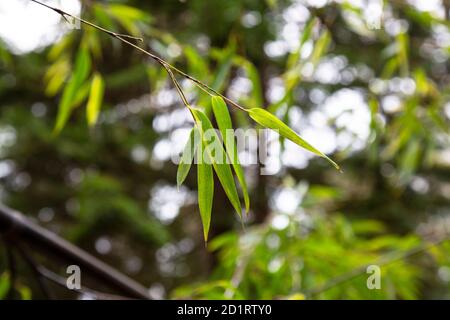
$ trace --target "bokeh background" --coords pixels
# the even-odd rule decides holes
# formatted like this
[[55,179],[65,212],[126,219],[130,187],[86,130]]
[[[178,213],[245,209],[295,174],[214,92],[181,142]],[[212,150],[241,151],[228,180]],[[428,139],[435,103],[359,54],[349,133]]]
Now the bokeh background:
[[[261,165],[245,165],[251,197],[251,210],[243,229],[218,183],[213,208],[210,241],[205,248],[196,195],[197,182],[194,169],[179,191],[176,186],[176,166],[170,159],[182,150],[193,123],[164,70],[148,57],[108,36],[86,26],[73,30],[59,15],[27,0],[1,1],[0,6],[0,202],[27,214],[31,219],[105,261],[146,286],[152,298],[351,299],[450,299],[450,243],[444,241],[436,246],[426,246],[450,236],[450,84],[449,66],[450,43],[449,0],[344,1],[310,0],[286,0],[44,1],[112,30],[143,37],[146,48],[247,107],[264,107],[277,115],[319,149],[332,157],[344,168],[341,174],[322,160],[286,141],[271,141],[272,161],[264,166],[272,174],[260,175]],[[43,298],[31,271],[19,258],[13,289],[4,243],[0,244],[0,297]],[[73,113],[58,135],[53,134],[61,99],[70,76],[78,69],[87,69],[88,79],[80,84],[71,98]],[[92,128],[85,121],[90,75],[100,73],[106,83],[100,121]],[[209,99],[188,81],[179,79],[193,105],[209,108]],[[366,264],[381,265],[381,290],[368,290]],[[39,263],[64,276],[66,266],[49,257],[50,253],[32,252]],[[232,110],[233,124],[241,129],[255,126],[244,114]],[[82,285],[109,292],[96,278],[85,276]],[[51,288],[59,298],[84,298],[56,286]],[[86,48],[89,61],[76,62],[78,55]],[[241,150],[241,157],[253,150]]]

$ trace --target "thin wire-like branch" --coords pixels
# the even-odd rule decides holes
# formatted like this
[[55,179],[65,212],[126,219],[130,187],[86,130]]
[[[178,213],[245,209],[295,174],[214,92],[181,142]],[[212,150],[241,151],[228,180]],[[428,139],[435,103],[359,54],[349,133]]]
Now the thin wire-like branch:
[[136,37],[129,35],[117,33],[104,28],[100,26],[94,24],[88,21],[81,18],[75,16],[60,9],[46,4],[36,0],[30,0],[35,3],[43,6],[49,9],[54,11],[59,14],[69,23],[70,23],[67,19],[67,17],[70,17],[83,23],[99,30],[110,35],[110,36],[118,38],[118,37],[129,38],[135,40],[137,40],[143,42],[143,39],[140,37]]
[[64,17],[70,17],[82,23],[94,28],[107,34],[140,51],[153,59],[157,62],[167,71],[181,98],[186,106],[185,97],[175,78],[170,74],[169,70],[174,71],[189,80],[193,82],[204,91],[211,95],[216,95],[221,97],[231,105],[243,111],[247,111],[245,108],[209,86],[203,82],[193,77],[181,70],[177,68],[158,56],[127,40],[124,38],[136,39],[143,40],[138,38],[127,35],[120,34],[104,28],[91,22],[66,12],[58,8],[53,7],[36,0],[30,0],[33,2],[54,11]]

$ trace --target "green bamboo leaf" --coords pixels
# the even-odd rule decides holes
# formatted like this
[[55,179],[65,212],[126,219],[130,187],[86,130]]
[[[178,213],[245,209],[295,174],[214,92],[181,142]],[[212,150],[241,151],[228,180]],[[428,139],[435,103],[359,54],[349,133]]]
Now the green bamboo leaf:
[[102,102],[104,93],[104,82],[102,76],[98,73],[96,73],[93,78],[90,91],[90,94],[87,106],[87,119],[89,126],[95,125],[97,121]]
[[[209,119],[202,111],[195,109],[191,109],[192,112],[199,126],[201,132],[203,144],[205,144],[205,150],[206,160],[210,160],[222,186],[226,194],[237,213],[241,218],[241,207],[235,183],[231,168],[226,159],[226,154],[223,148],[222,144]],[[203,134],[206,132],[212,135],[212,141],[208,141],[207,137]],[[218,151],[222,154],[214,154],[213,151]],[[225,156],[220,159],[218,159],[221,155]]]
[[336,163],[323,153],[314,147],[303,139],[289,127],[274,115],[263,109],[259,108],[254,108],[247,110],[251,118],[259,124],[264,127],[266,127],[276,131],[282,136],[292,141],[301,147],[319,156],[324,158],[330,162],[336,169],[340,170],[340,167]]
[[250,202],[247,186],[245,178],[244,172],[239,162],[237,148],[234,136],[235,135],[227,136],[231,133],[233,133],[232,129],[232,123],[228,108],[225,102],[222,98],[218,96],[212,97],[212,102],[213,112],[216,120],[224,142],[225,148],[232,165],[242,189],[244,200],[246,212],[249,212]]
[[205,242],[207,242],[210,225],[214,191],[214,183],[212,170],[212,166],[201,158],[203,155],[203,150],[205,149],[202,145],[204,144],[199,144],[199,147],[197,155],[199,159],[198,160],[197,168],[198,180],[198,199],[200,214],[203,226],[204,238]]
[[89,54],[86,48],[82,47],[78,52],[74,70],[68,83],[65,87],[63,93],[59,106],[56,123],[54,131],[55,133],[59,133],[62,129],[68,120],[72,111],[73,107],[73,102],[78,90],[82,85],[84,81],[87,77],[91,68],[91,62]]
[[187,142],[184,148],[183,153],[181,157],[177,172],[177,187],[179,188],[182,184],[186,178],[190,170],[193,158],[194,158],[195,150],[197,150],[198,144],[200,141],[200,135],[198,130],[195,126],[191,131]]

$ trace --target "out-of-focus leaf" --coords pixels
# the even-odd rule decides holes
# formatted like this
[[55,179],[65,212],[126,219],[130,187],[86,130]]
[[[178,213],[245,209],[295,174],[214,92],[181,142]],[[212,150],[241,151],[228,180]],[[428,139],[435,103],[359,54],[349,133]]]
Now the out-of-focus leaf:
[[103,6],[95,3],[93,3],[92,6],[93,11],[96,19],[99,23],[101,25],[105,28],[112,30],[116,30],[116,26],[114,22],[104,9]]
[[0,275],[0,300],[4,298],[7,294],[9,290],[10,286],[10,279],[9,274],[5,272]]
[[409,179],[415,171],[418,165],[419,165],[419,161],[421,153],[421,145],[419,140],[412,140],[407,146],[400,160],[401,164],[400,163],[401,169],[401,177],[406,183]]
[[331,41],[331,37],[329,32],[327,30],[323,31],[319,38],[316,42],[313,51],[311,55],[311,62],[315,67],[321,58],[326,52],[328,48]]
[[96,58],[96,59],[100,59],[102,56],[102,50],[101,43],[99,35],[99,33],[96,29],[90,28],[86,29],[86,30],[82,39],[82,43],[89,49],[92,54],[92,56]]
[[186,178],[190,170],[192,162],[195,152],[197,149],[198,145],[201,140],[200,135],[198,130],[195,126],[191,131],[187,142],[184,148],[177,171],[177,187],[179,188]]
[[108,4],[107,10],[131,35],[136,36],[140,36],[139,22],[147,23],[151,22],[151,16],[146,12],[136,8],[122,4]]
[[208,67],[206,63],[204,58],[192,47],[190,46],[186,46],[183,50],[184,54],[186,57],[188,64],[189,69],[189,73],[196,77],[204,79],[203,78],[208,75]]
[[245,178],[244,172],[239,162],[237,148],[234,137],[232,123],[230,115],[226,104],[222,98],[218,96],[214,96],[212,99],[213,112],[216,120],[223,139],[226,151],[231,161],[233,167],[242,189],[246,211],[247,212],[249,211],[250,203],[247,186]]
[[232,65],[234,54],[235,56],[234,46],[231,46],[224,51],[217,54],[218,56],[218,66],[215,72],[215,77],[211,86],[214,90],[221,91],[223,88],[229,75]]
[[[200,143],[197,155],[198,157],[197,169],[198,179],[198,201],[201,218],[203,226],[204,237],[204,241],[207,242],[210,225],[214,191],[214,182],[212,169],[212,165],[206,162],[203,156],[203,152],[205,148],[203,143]],[[200,135],[202,136],[202,132]]]
[[312,32],[313,28],[317,21],[316,17],[312,17],[305,26],[302,32],[298,49],[288,57],[287,66],[287,70],[288,70],[295,67],[295,65],[299,62],[301,51],[303,47],[303,46],[311,37]]
[[263,104],[263,95],[261,83],[259,73],[255,65],[243,57],[239,56],[234,56],[234,64],[244,69],[244,70],[252,85],[252,89],[250,95],[251,99],[247,102],[246,100],[245,105],[250,107],[254,107],[259,106]]
[[266,127],[276,131],[282,136],[292,141],[301,147],[319,156],[324,158],[332,164],[336,169],[340,170],[340,167],[336,163],[323,153],[314,147],[303,139],[283,122],[275,116],[267,111],[263,109],[259,108],[255,108],[247,110],[251,118],[259,124],[264,127]]
[[402,74],[402,76],[407,76],[409,72],[409,61],[408,57],[409,51],[409,38],[407,34],[403,32],[398,34],[396,39],[398,48],[398,59],[400,66],[400,70]]
[[54,61],[61,57],[61,55],[62,55],[69,50],[69,46],[71,45],[73,41],[73,36],[70,34],[65,35],[60,41],[54,44],[51,48],[48,54],[48,58],[53,61]]
[[148,21],[152,18],[151,17],[148,13],[144,11],[134,7],[122,4],[115,3],[113,4],[108,4],[107,8],[116,18],[123,17],[124,17],[131,20],[138,21]]
[[19,286],[18,289],[18,291],[22,300],[31,300],[32,298],[32,293],[31,289],[25,286]]
[[[203,144],[205,144],[206,154],[210,159],[213,165],[214,169],[225,192],[231,203],[239,216],[241,217],[241,207],[238,195],[231,168],[224,157],[223,157],[217,161],[217,155],[212,154],[213,148],[222,148],[222,153],[226,156],[219,138],[207,116],[202,111],[195,109],[191,109],[201,130]],[[208,141],[204,134],[206,132],[212,135],[212,141]]]
[[90,126],[95,125],[97,121],[103,98],[104,92],[104,82],[102,76],[98,73],[96,73],[93,78],[91,85],[90,94],[87,106],[87,121]]
[[91,61],[87,49],[83,47],[80,47],[77,57],[73,73],[68,83],[64,89],[62,97],[59,106],[59,108],[54,132],[56,133],[60,132],[68,120],[72,110],[73,106],[73,102],[78,90],[88,75],[91,68]]
[[67,77],[70,72],[70,64],[67,58],[60,58],[53,64],[49,67],[43,79],[48,83],[46,87],[45,92],[48,96],[53,96],[57,94],[61,89]]

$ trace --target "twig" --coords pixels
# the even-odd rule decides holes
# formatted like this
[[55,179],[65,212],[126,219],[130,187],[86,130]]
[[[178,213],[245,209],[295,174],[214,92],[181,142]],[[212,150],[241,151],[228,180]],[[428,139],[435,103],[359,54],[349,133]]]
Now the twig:
[[30,0],[33,2],[54,11],[64,17],[70,17],[82,23],[94,28],[107,34],[140,51],[153,59],[161,65],[168,73],[180,96],[187,108],[188,106],[185,100],[184,93],[183,95],[179,85],[173,76],[170,71],[173,71],[179,74],[193,82],[204,91],[211,95],[216,95],[221,97],[231,105],[243,111],[248,111],[240,105],[209,86],[203,82],[193,77],[172,65],[163,59],[156,55],[129,41],[124,38],[126,38],[142,40],[142,38],[137,38],[132,36],[120,34],[104,28],[91,22],[66,12],[58,8],[53,7],[36,0]]

